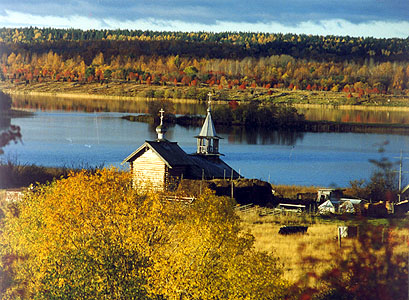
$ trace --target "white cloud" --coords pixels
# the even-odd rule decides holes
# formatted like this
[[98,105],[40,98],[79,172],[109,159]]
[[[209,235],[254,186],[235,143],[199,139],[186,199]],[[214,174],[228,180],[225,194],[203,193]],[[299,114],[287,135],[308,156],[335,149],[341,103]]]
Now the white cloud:
[[6,15],[0,15],[0,27],[23,27],[30,26],[64,28],[95,29],[135,29],[161,31],[203,31],[214,32],[233,31],[256,32],[283,33],[309,34],[318,35],[329,35],[369,36],[381,38],[393,38],[391,37],[405,38],[409,36],[409,22],[405,21],[371,21],[364,23],[354,23],[341,19],[322,20],[317,22],[313,21],[302,22],[296,25],[285,25],[277,22],[263,23],[235,22],[217,21],[213,24],[190,23],[188,22],[156,19],[152,18],[138,19],[134,21],[124,21],[110,18],[104,19],[74,15],[66,17],[32,15],[8,10],[6,10]]
[[103,29],[103,22],[97,19],[89,17],[74,15],[67,17],[61,17],[49,15],[45,16],[27,14],[13,11],[6,10],[6,15],[0,15],[0,27],[27,27],[31,26],[36,27],[45,27],[62,28],[97,29]]

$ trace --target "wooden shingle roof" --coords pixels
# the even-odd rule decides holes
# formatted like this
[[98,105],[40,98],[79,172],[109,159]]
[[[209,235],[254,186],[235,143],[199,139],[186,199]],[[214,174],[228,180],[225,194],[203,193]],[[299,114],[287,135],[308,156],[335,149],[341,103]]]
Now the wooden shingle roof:
[[192,179],[201,179],[204,175],[205,179],[222,178],[231,178],[232,174],[234,179],[238,178],[239,174],[232,168],[222,160],[218,157],[209,157],[198,154],[190,154],[189,156],[193,163],[189,170],[189,177]]
[[136,159],[146,151],[146,149],[150,149],[154,152],[164,161],[167,166],[171,168],[175,166],[185,166],[192,165],[193,163],[190,158],[179,146],[176,142],[170,142],[166,140],[162,140],[160,141],[147,141],[140,147],[123,160],[122,164],[132,161]]

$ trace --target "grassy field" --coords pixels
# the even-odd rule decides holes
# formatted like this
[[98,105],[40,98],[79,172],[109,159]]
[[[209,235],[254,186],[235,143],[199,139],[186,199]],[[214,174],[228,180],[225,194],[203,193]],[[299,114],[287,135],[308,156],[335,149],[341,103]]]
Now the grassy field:
[[[284,277],[291,282],[296,282],[302,278],[305,274],[313,270],[318,271],[323,271],[327,268],[331,258],[330,253],[338,249],[337,234],[338,225],[334,223],[322,224],[318,224],[311,218],[307,216],[303,218],[296,215],[282,216],[284,215],[272,215],[260,217],[256,208],[245,212],[239,212],[239,215],[242,220],[243,229],[250,232],[255,238],[255,248],[260,251],[274,252],[280,259],[284,266]],[[309,226],[307,234],[288,235],[288,236],[278,234],[280,227],[287,224]],[[307,254],[317,257],[320,261],[313,264],[306,264],[303,258]]]
[[408,96],[382,95],[372,95],[359,98],[354,93],[352,98],[348,99],[347,94],[343,92],[294,90],[282,89],[248,88],[244,90],[236,89],[221,89],[206,86],[200,87],[193,87],[168,85],[164,86],[143,85],[130,82],[88,83],[48,82],[27,84],[22,83],[16,84],[0,82],[0,89],[8,93],[39,95],[51,95],[58,97],[98,98],[103,99],[117,98],[124,99],[146,98],[193,99],[201,99],[206,98],[207,91],[212,91],[214,95],[214,100],[236,100],[240,101],[253,100],[265,100],[277,103],[300,105],[323,105],[354,107],[384,107],[389,108],[394,107],[400,110],[409,109],[409,101]]
[[[319,274],[328,269],[334,261],[333,254],[339,252],[338,233],[338,226],[344,226],[350,224],[357,225],[359,221],[345,221],[333,219],[325,219],[315,218],[308,215],[298,215],[294,214],[284,215],[274,215],[260,216],[260,208],[256,207],[246,211],[239,211],[238,214],[242,221],[243,230],[250,232],[255,238],[255,248],[260,251],[274,252],[277,255],[284,266],[284,277],[291,282],[295,283],[304,279],[309,272],[315,272]],[[407,220],[405,221],[399,221],[402,226],[394,226],[393,232],[400,244],[395,248],[396,253],[407,253],[408,249],[409,233],[409,229]],[[283,225],[297,225],[308,226],[308,230],[306,234],[282,235],[278,234],[279,230]],[[350,238],[342,239],[343,255],[347,256],[353,245],[358,240]],[[382,220],[370,220],[371,224],[385,226],[389,222],[384,219]]]

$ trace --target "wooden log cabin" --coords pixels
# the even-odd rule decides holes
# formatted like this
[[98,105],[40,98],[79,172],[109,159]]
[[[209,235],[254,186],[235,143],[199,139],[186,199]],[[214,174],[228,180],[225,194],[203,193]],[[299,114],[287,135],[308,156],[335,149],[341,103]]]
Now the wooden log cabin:
[[209,95],[209,105],[206,118],[199,135],[195,137],[197,140],[197,149],[196,153],[188,154],[175,142],[171,142],[165,139],[166,128],[163,123],[163,109],[161,109],[160,125],[156,129],[158,137],[155,141],[145,141],[145,143],[125,158],[122,164],[129,163],[132,174],[133,182],[133,187],[145,189],[150,188],[154,190],[163,191],[178,182],[181,178],[190,179],[238,178],[239,174],[222,160],[220,159],[221,153],[219,153],[219,141],[221,137],[217,136],[211,116],[210,93]]

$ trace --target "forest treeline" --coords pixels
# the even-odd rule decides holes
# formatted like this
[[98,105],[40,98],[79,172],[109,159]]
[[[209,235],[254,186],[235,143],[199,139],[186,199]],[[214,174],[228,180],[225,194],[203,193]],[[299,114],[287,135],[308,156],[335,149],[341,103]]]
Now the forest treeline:
[[0,79],[26,83],[47,81],[96,82],[106,83],[112,80],[134,82],[140,84],[154,85],[213,86],[220,89],[273,88],[344,91],[352,98],[352,92],[361,97],[373,93],[384,93],[407,94],[409,87],[409,44],[408,39],[386,39],[272,34],[254,33],[197,33],[109,30],[40,29],[36,28],[10,29],[2,28],[0,32],[1,66]]
[[[21,43],[30,45],[50,43],[46,46],[56,47],[71,42],[108,41],[103,45],[122,45],[117,42],[150,42],[148,43],[137,43],[129,45],[143,45],[141,49],[128,48],[130,55],[175,55],[183,53],[189,56],[223,58],[264,57],[274,55],[286,54],[297,58],[342,61],[346,59],[363,60],[371,57],[378,61],[392,61],[407,60],[409,52],[409,46],[408,39],[391,38],[387,39],[380,39],[369,37],[331,36],[305,35],[274,33],[228,32],[184,32],[128,30],[91,30],[42,28],[31,27],[27,28],[0,28],[0,42],[9,43]],[[143,52],[147,45],[150,52]]]

